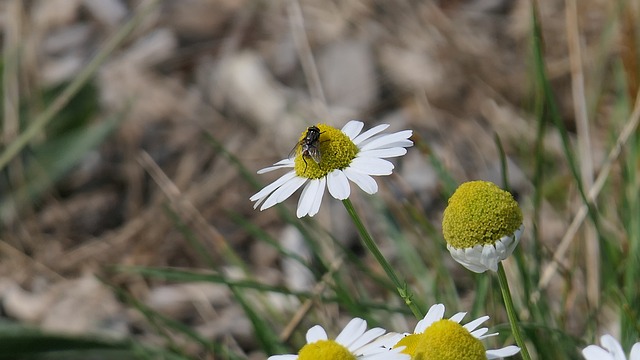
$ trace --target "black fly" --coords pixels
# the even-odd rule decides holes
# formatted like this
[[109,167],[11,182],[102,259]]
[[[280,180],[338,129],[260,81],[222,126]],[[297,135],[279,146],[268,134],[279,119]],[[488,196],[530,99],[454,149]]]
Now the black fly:
[[289,157],[293,156],[296,152],[299,145],[301,149],[302,158],[305,164],[305,173],[307,165],[306,157],[311,157],[318,165],[321,160],[321,154],[319,148],[319,140],[321,133],[319,128],[315,126],[311,126],[307,128],[307,132],[304,138],[298,142],[290,154]]

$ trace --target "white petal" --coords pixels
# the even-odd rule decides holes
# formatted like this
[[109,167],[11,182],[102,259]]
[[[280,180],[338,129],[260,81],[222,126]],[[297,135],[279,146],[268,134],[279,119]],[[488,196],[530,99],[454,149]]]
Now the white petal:
[[271,166],[266,168],[261,169],[257,171],[258,174],[262,174],[278,169],[288,167],[294,167],[295,163],[296,162],[292,159],[283,159]]
[[[483,327],[476,330],[470,331],[471,335],[479,339],[483,337],[483,335],[487,333],[489,329],[487,327]],[[497,335],[496,333],[495,335]]]
[[[504,237],[500,240],[496,241],[494,244],[495,249],[496,253],[496,257],[500,260],[502,260],[506,259],[508,251],[507,245],[512,241],[508,241],[512,238],[510,237]],[[502,241],[503,238],[505,240],[507,241]]]
[[317,341],[323,340],[327,340],[329,338],[328,337],[325,331],[322,326],[318,325],[315,325],[307,331],[306,336],[307,345],[308,344],[313,343]]
[[516,346],[512,345],[500,349],[488,350],[486,352],[487,359],[497,359],[517,354],[520,350],[520,348]]
[[255,201],[264,197],[272,192],[277,188],[291,179],[296,176],[295,171],[291,171],[283,175],[279,178],[259,191],[259,192],[250,197],[250,201]]
[[313,216],[318,213],[323,197],[325,190],[325,186],[326,180],[324,177],[316,181],[320,182],[319,183],[318,187],[316,190],[316,194],[314,198],[314,201],[309,212],[309,216]]
[[616,360],[610,354],[609,352],[598,346],[594,345],[590,345],[581,351],[586,360]]
[[385,158],[402,156],[406,154],[408,150],[403,147],[391,147],[393,148],[377,149],[373,149],[364,151],[360,151],[357,155],[359,157],[366,157]]
[[435,322],[443,319],[444,314],[445,310],[445,306],[442,304],[436,304],[432,305],[423,319],[419,321],[415,328],[414,333],[416,334],[423,333],[426,329]]
[[388,161],[383,159],[363,157],[357,157],[351,161],[350,167],[352,167],[356,170],[369,175],[375,175],[379,176],[384,175],[390,175],[394,167],[392,163]]
[[269,208],[274,205],[282,202],[292,195],[295,191],[299,189],[308,179],[296,176],[292,179],[284,184],[273,192],[260,208],[262,210]]
[[335,341],[340,344],[352,350],[349,346],[353,343],[365,332],[367,325],[366,321],[360,318],[353,318],[345,327],[336,338]]
[[289,355],[277,355],[271,356],[266,360],[294,360],[298,359],[298,355],[293,355],[287,354]]
[[329,192],[334,198],[339,200],[343,200],[348,198],[350,194],[350,186],[347,178],[343,171],[337,169],[327,174],[327,185]]
[[296,214],[298,218],[300,218],[308,214],[313,206],[315,200],[314,199],[317,192],[317,187],[319,186],[319,182],[316,180],[310,180],[303,190],[298,202],[298,205]]
[[614,360],[626,360],[626,357],[622,348],[619,342],[612,336],[607,334],[602,336],[600,340],[602,347],[608,350],[613,356]]
[[640,360],[640,342],[634,344],[631,350],[629,360]]
[[473,332],[472,333],[474,336],[481,340],[487,338],[497,336],[500,334],[498,333],[492,333],[479,335],[480,331],[481,332],[483,333],[487,331],[481,331],[487,328],[482,328]]
[[477,245],[473,248],[459,249],[456,248],[447,244],[447,248],[454,260],[455,260],[469,270],[478,273],[484,273],[487,269],[486,267],[480,264],[480,259],[482,252],[483,247],[481,245]]
[[465,317],[467,313],[465,312],[459,312],[450,318],[449,320],[453,321],[457,323],[461,323],[459,322]]
[[497,272],[498,267],[497,265],[499,260],[497,256],[495,247],[492,245],[483,245],[483,250],[481,255],[480,262],[483,265],[488,269],[492,271]]
[[351,120],[341,129],[343,133],[345,133],[352,141],[359,134],[362,129],[364,125],[364,123],[359,121],[353,120]]
[[386,134],[382,136],[374,138],[362,144],[360,148],[362,151],[367,150],[373,149],[390,147],[389,144],[393,144],[394,142],[398,142],[406,140],[412,135],[412,130],[406,130],[391,134]]
[[479,318],[470,322],[463,326],[466,329],[470,332],[474,330],[480,325],[489,319],[489,316],[483,316]]
[[352,352],[357,355],[361,355],[363,354],[360,349],[366,345],[382,335],[387,331],[381,328],[372,328],[364,333],[364,334],[356,339],[348,348]]
[[406,139],[405,140],[401,140],[391,143],[389,143],[379,148],[387,148],[402,147],[406,148],[407,147],[411,147],[414,145],[413,141]]
[[343,170],[348,179],[356,184],[364,191],[369,194],[374,194],[378,191],[378,187],[376,181],[370,176],[361,172],[356,170],[349,167]]
[[399,353],[404,349],[404,345],[400,348],[388,350],[386,348],[384,351],[374,354],[361,357],[358,357],[358,360],[409,360],[412,358],[407,354]]
[[357,145],[363,141],[364,141],[377,134],[383,131],[389,127],[389,124],[381,124],[379,125],[374,127],[357,136],[357,137],[352,139],[353,143]]
[[359,353],[363,355],[379,353],[381,348],[387,350],[392,348],[396,345],[398,341],[402,339],[406,335],[392,332],[379,337],[374,341],[364,346],[359,349]]

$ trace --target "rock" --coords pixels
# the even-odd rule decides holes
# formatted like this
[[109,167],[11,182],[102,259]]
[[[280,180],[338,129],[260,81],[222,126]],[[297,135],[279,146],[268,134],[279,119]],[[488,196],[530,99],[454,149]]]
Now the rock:
[[86,335],[91,333],[117,337],[125,337],[128,333],[126,318],[123,307],[115,298],[109,288],[104,285],[91,275],[85,275],[81,278],[56,283],[41,292],[27,292],[16,286],[6,293],[3,299],[3,305],[7,315],[17,320],[27,322],[38,325],[44,330]]
[[270,74],[261,57],[253,52],[245,51],[230,56],[220,62],[217,67],[214,77],[212,87],[214,103],[220,103],[220,99],[242,115],[265,125],[275,125],[285,110],[286,102],[283,89]]
[[38,27],[38,30],[45,32],[49,29],[69,24],[76,19],[81,0],[41,0],[35,2],[31,15],[31,23]]
[[[282,268],[284,275],[284,282],[289,289],[296,291],[308,291],[312,289],[314,282],[313,275],[307,267],[291,257],[283,257],[282,262]],[[284,228],[280,236],[280,242],[284,250],[303,259],[308,260],[311,256],[310,251],[301,233],[294,226],[290,225]]]
[[371,49],[367,42],[352,39],[330,43],[321,52],[318,57],[318,71],[328,104],[332,106],[343,106],[358,111],[366,110],[373,105],[378,96],[379,87]]
[[120,0],[83,0],[84,5],[90,14],[100,22],[110,27],[113,27],[119,24],[126,17],[128,10],[125,4]]
[[230,303],[230,294],[227,286],[208,282],[194,282],[160,286],[151,290],[145,301],[148,306],[161,314],[175,318],[183,318],[194,312],[194,305],[199,303],[209,307],[215,307],[225,306]]

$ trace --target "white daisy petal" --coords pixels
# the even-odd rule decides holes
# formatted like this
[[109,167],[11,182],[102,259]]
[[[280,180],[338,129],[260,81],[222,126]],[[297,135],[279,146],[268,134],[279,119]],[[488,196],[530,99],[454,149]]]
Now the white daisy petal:
[[385,148],[383,149],[398,147],[411,147],[414,145],[413,141],[406,139],[404,140],[402,140],[386,144],[382,147],[377,147],[380,148]]
[[500,349],[488,350],[486,351],[487,359],[497,359],[509,356],[512,356],[516,354],[520,351],[520,347],[512,345]]
[[352,138],[353,142],[357,145],[375,135],[383,131],[389,127],[389,124],[382,124],[377,126],[376,126],[368,130],[354,138]]
[[291,171],[283,175],[279,178],[261,190],[257,193],[250,197],[250,201],[255,201],[262,198],[266,197],[268,195],[283,184],[290,180],[296,176],[295,171]]
[[322,340],[327,340],[328,338],[326,332],[323,327],[319,325],[315,325],[307,331],[306,335],[306,339],[307,343],[313,343]]
[[375,180],[370,176],[359,171],[355,170],[351,168],[347,168],[343,170],[343,171],[347,178],[353,182],[357,185],[364,191],[369,194],[375,194],[378,190],[378,186]]
[[377,149],[373,149],[359,152],[357,155],[359,157],[366,157],[385,158],[396,157],[405,155],[407,153],[407,149],[402,147],[391,147],[393,148]]
[[443,304],[436,304],[431,306],[424,318],[418,322],[415,328],[414,333],[423,333],[427,327],[431,325],[435,322],[443,319],[445,308]]
[[467,312],[461,312],[457,313],[449,319],[449,320],[453,321],[457,323],[460,323],[465,316],[466,316]]
[[[494,243],[495,251],[495,256],[498,258],[506,258],[507,256],[508,247],[505,245],[508,241],[497,241]],[[511,237],[504,237],[507,239],[511,239]]]
[[257,174],[263,174],[277,169],[289,167],[293,167],[295,163],[293,159],[284,159],[280,161],[269,167],[261,169],[257,171]]
[[348,347],[350,350],[358,355],[362,355],[361,348],[367,344],[371,342],[382,335],[387,331],[381,328],[373,328],[368,330],[360,336]]
[[622,347],[619,342],[612,336],[607,334],[601,337],[600,342],[603,348],[608,350],[615,360],[627,360]]
[[585,348],[581,351],[586,360],[615,360],[610,354],[609,352],[598,346],[594,345],[590,345]]
[[364,151],[371,149],[382,148],[388,147],[389,144],[393,144],[395,142],[403,141],[409,138],[412,134],[412,130],[401,131],[396,133],[390,134],[386,134],[368,141],[361,146],[361,150]]
[[386,175],[390,175],[394,167],[392,163],[386,160],[377,158],[357,157],[351,162],[350,167],[354,168],[354,169],[369,175],[375,175],[379,176]]
[[359,121],[351,120],[341,129],[342,132],[346,134],[349,138],[353,140],[359,134],[362,129],[364,125],[364,123]]
[[630,357],[629,360],[640,360],[640,342],[636,343],[635,343],[632,348],[630,353]]
[[317,188],[319,185],[319,181],[315,180],[311,180],[304,188],[300,196],[298,203],[296,215],[300,218],[308,214],[313,206],[315,200],[315,196],[317,192]]
[[497,266],[498,260],[495,247],[492,245],[486,245],[482,247],[483,250],[481,256],[480,262],[488,269],[495,272],[497,271]]
[[309,216],[313,216],[318,213],[323,197],[324,193],[326,180],[325,178],[322,178],[318,180],[319,184],[314,199],[313,198],[314,201],[309,212]]
[[479,273],[484,273],[487,269],[483,266],[477,264],[481,256],[483,247],[481,245],[477,245],[472,248],[460,249],[455,248],[447,244],[447,248],[450,252],[451,256],[459,263],[468,269],[474,272]]
[[390,349],[401,339],[406,335],[402,334],[391,332],[379,337],[374,341],[362,347],[358,350],[360,354],[365,355],[373,353],[378,353],[380,348],[385,348]]
[[410,360],[411,357],[407,354],[399,353],[403,350],[400,348],[394,349],[384,351],[379,353],[358,358],[358,360]]
[[343,171],[338,169],[333,171],[327,175],[327,187],[330,193],[334,198],[339,200],[343,200],[348,198],[350,194],[350,186],[347,178]]
[[271,356],[266,360],[294,360],[298,359],[298,355],[293,355],[287,354],[289,355],[277,355]]
[[297,176],[292,179],[284,184],[273,192],[260,208],[262,210],[266,209],[285,200],[290,196],[308,180]]
[[489,316],[483,316],[470,322],[463,326],[468,330],[470,332],[474,330],[483,323],[489,319]]
[[[497,336],[500,334],[496,332],[497,333],[495,333],[484,334],[476,337],[479,339],[483,339],[491,337]],[[475,331],[471,333],[474,334],[477,332]]]
[[354,342],[365,332],[367,325],[366,321],[360,318],[355,318],[350,321],[336,338],[335,341],[344,346],[350,349],[350,345]]
[[[485,327],[474,330],[469,332],[475,337],[479,339],[485,337],[484,335],[489,331],[489,329]],[[494,334],[497,335],[499,334]]]

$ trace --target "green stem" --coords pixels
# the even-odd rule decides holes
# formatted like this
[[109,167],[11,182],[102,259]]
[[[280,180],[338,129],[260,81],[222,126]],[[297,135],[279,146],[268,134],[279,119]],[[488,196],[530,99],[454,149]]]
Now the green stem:
[[498,262],[498,278],[509,321],[515,341],[520,348],[520,352],[523,360],[530,360],[531,358],[525,345],[523,337],[518,326],[517,318],[505,272],[502,262]]
[[412,295],[409,290],[406,283],[401,283],[398,277],[391,266],[384,257],[371,237],[354,208],[350,200],[348,198],[342,201],[347,211],[351,217],[358,230],[365,245],[382,267],[395,286],[400,296],[410,309],[416,318],[420,320],[424,316],[412,300]]

